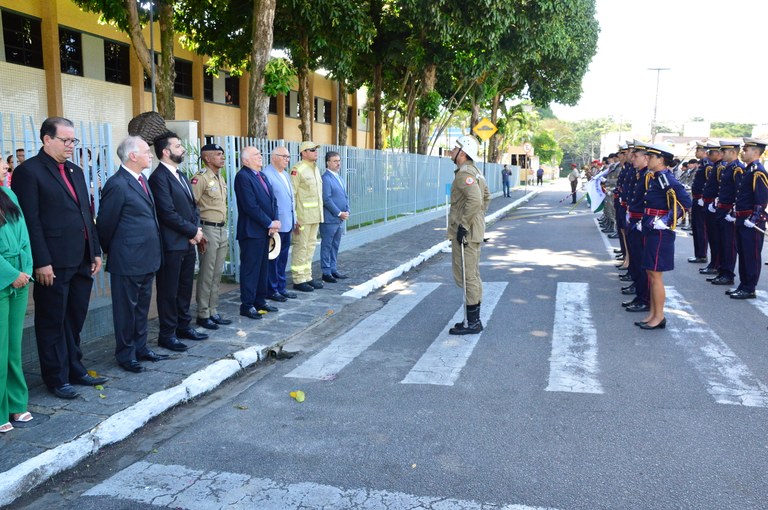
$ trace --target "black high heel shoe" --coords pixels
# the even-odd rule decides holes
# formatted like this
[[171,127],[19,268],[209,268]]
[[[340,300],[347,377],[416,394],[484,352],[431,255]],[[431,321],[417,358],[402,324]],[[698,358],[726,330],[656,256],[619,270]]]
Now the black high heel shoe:
[[641,327],[644,327],[642,326],[647,325],[647,321],[636,321],[635,320],[634,325]]
[[664,318],[658,324],[654,326],[650,326],[646,323],[638,324],[638,326],[642,329],[648,330],[657,329],[665,329],[666,325],[666,318]]

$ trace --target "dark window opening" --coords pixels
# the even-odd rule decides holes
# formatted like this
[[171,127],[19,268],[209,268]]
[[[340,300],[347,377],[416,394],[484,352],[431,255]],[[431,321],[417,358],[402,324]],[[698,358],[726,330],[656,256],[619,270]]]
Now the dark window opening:
[[348,106],[347,109],[346,122],[346,126],[347,128],[351,128],[353,124],[353,108],[350,106]]
[[61,73],[79,76],[83,76],[82,39],[80,33],[60,27],[59,32],[61,67]]
[[213,84],[214,76],[210,74],[204,69],[203,76],[204,100],[209,101],[214,101]]
[[275,97],[270,96],[269,99],[269,107],[268,112],[271,114],[277,114],[277,98]]
[[126,85],[130,85],[130,66],[129,55],[130,49],[129,45],[108,40],[104,40],[104,57],[105,81]]
[[225,104],[236,105],[240,105],[239,96],[239,77],[232,77],[227,73],[225,80]]
[[174,83],[174,93],[177,95],[191,98],[193,95],[193,87],[192,83],[193,79],[192,67],[192,62],[179,59],[175,59],[175,67],[176,77]]
[[43,69],[41,27],[41,20],[2,11],[3,32],[6,60],[8,62]]

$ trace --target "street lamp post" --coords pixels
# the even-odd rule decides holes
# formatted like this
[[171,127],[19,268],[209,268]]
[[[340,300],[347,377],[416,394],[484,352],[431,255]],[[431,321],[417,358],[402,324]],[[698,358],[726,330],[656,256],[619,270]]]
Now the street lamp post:
[[660,74],[662,70],[663,71],[670,70],[670,68],[648,68],[648,70],[656,71],[657,73],[656,93],[655,98],[653,117],[651,127],[651,133],[652,143],[655,143],[655,140],[657,132],[657,112],[659,89]]

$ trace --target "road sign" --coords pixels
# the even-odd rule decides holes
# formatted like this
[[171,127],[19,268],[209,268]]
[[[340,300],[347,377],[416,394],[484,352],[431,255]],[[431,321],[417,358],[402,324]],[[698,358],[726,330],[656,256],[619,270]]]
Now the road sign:
[[524,150],[526,155],[531,155],[533,150],[533,146],[530,143],[526,142],[523,146]]
[[476,124],[472,130],[474,134],[478,136],[481,140],[486,141],[492,137],[497,131],[497,127],[487,118],[484,118]]

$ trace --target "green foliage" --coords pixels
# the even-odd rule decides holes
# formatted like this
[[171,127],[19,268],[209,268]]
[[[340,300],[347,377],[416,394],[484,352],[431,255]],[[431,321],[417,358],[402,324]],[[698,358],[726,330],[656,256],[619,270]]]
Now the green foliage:
[[555,139],[553,132],[550,130],[540,130],[533,136],[533,145],[535,150],[535,154],[539,156],[542,163],[558,164],[563,156],[563,152]]
[[264,92],[269,96],[275,97],[280,94],[287,95],[292,88],[296,86],[296,70],[288,60],[283,58],[272,58],[267,64],[265,71],[265,77]]
[[727,122],[712,122],[710,137],[715,138],[725,138],[727,139],[732,138],[751,137],[752,135],[753,124]]
[[437,118],[439,114],[442,98],[439,92],[434,90],[419,98],[417,105],[417,112],[419,116],[433,120]]

